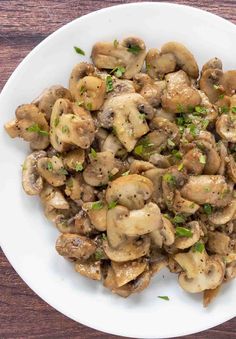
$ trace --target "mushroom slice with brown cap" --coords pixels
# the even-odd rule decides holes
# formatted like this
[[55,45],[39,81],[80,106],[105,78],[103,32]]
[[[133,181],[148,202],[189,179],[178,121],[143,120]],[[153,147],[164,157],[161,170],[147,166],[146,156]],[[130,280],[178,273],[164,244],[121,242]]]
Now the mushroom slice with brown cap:
[[58,238],[56,242],[56,249],[58,253],[62,256],[69,258],[83,259],[84,260],[88,259],[91,255],[95,253],[96,249],[96,243],[92,240],[86,237],[78,235],[79,234],[61,234]]
[[161,49],[161,55],[163,56],[167,54],[171,54],[175,57],[177,66],[183,70],[185,72],[192,78],[198,78],[199,72],[198,66],[195,59],[193,55],[183,44],[176,42],[169,42],[165,44],[164,44]]
[[212,253],[214,253],[222,255],[227,255],[230,251],[230,237],[223,233],[216,231],[213,232],[211,231],[208,232],[208,236],[207,249]]
[[143,208],[145,203],[151,196],[153,192],[153,185],[151,181],[143,176],[135,174],[124,176],[118,178],[111,182],[110,186],[107,188],[106,195],[106,200],[108,204],[115,201],[117,203],[126,207],[131,210],[134,209],[138,209]]
[[220,290],[222,285],[217,286],[215,289],[213,289],[205,290],[203,293],[203,306],[206,307],[209,305],[218,294]]
[[109,151],[105,151],[107,152],[98,152],[95,154],[90,154],[90,162],[87,166],[83,172],[83,177],[86,183],[92,186],[99,186],[107,184],[111,175],[113,175],[119,172],[119,168],[117,167],[118,163],[114,157],[113,153]]
[[136,239],[129,239],[122,243],[122,246],[115,248],[110,247],[107,241],[103,241],[103,247],[104,251],[110,260],[117,262],[124,262],[137,259],[142,257],[148,254],[149,253],[150,245],[150,240],[149,236],[146,236],[146,235]]
[[68,152],[62,156],[63,162],[65,166],[68,170],[72,170],[77,172],[82,170],[85,159],[85,153],[83,149],[78,148],[74,150]]
[[16,119],[8,123],[4,126],[9,136],[13,138],[18,137],[22,138],[26,141],[30,142],[30,147],[35,150],[41,150],[47,148],[49,144],[49,127],[45,115],[41,112],[39,110],[35,105],[31,104],[25,104],[18,107],[15,114],[16,115]]
[[128,94],[123,94],[112,98],[106,101],[103,107],[103,110],[99,113],[98,117],[102,127],[108,128],[113,127],[115,131],[117,137],[121,143],[129,152],[133,150],[138,139],[149,131],[149,128],[146,119],[152,119],[154,113],[153,109],[141,95],[136,93],[130,93]]
[[219,226],[219,225],[223,225],[234,219],[235,219],[236,211],[236,201],[234,198],[227,206],[218,210],[214,212],[210,215],[208,217],[209,221],[213,224]]
[[164,91],[161,99],[162,103],[162,106],[164,109],[173,113],[179,113],[180,110],[185,113],[189,112],[189,107],[193,107],[198,106],[201,102],[201,98],[196,88],[191,87],[191,83],[187,75],[184,71],[180,70],[180,71],[173,73],[169,73],[165,78],[167,82],[167,87]]
[[46,152],[42,151],[38,151],[32,153],[28,156],[24,162],[22,170],[22,185],[25,192],[30,195],[36,195],[38,194],[42,191],[43,187],[43,180],[37,170],[37,163],[39,159],[44,157],[46,156]]
[[126,284],[120,287],[118,287],[116,282],[115,275],[113,268],[110,266],[109,265],[104,281],[104,286],[112,291],[112,293],[118,294],[120,296],[126,298],[133,293],[132,292],[130,285],[129,287],[129,284]]
[[205,204],[210,204],[217,207],[223,207],[227,205],[230,201],[232,196],[229,185],[227,184],[224,176],[218,175],[201,175],[197,176],[190,176],[188,181],[183,187],[180,191],[181,196],[184,198],[194,202],[200,205]]
[[71,103],[67,100],[63,99],[58,99],[53,107],[50,124],[50,140],[52,145],[57,151],[62,152],[68,150],[71,146],[69,145],[74,145],[84,149],[88,148],[91,144],[94,138],[95,132],[95,128],[93,120],[89,112],[85,111],[83,108]]
[[140,72],[144,62],[146,52],[146,48],[144,42],[140,38],[134,37],[128,37],[119,43],[109,42],[98,42],[93,46],[91,58],[96,67],[100,69],[108,69],[113,70],[119,67],[124,67],[123,77],[127,79],[131,79],[136,73]]
[[105,231],[107,228],[107,213],[108,209],[106,205],[101,202],[86,202],[88,203],[84,203],[82,207],[89,217],[90,220],[94,227],[99,231]]
[[234,95],[236,91],[236,70],[229,70],[223,74],[223,76],[221,80],[221,84],[223,87],[225,93],[230,96]]
[[194,252],[191,250],[187,253],[179,253],[174,256],[174,258],[177,262],[183,269],[185,272],[180,273],[179,278],[179,283],[182,288],[186,291],[190,293],[196,293],[201,292],[208,289],[214,289],[222,283],[224,276],[225,270],[225,266],[221,258],[217,256],[208,256],[204,250],[202,253],[198,252]]
[[202,73],[199,84],[200,86],[200,90],[204,92],[207,96],[209,98],[210,102],[214,104],[218,99],[220,95],[221,93],[222,95],[222,90],[219,89],[219,84],[221,83],[223,76],[223,71],[219,69],[214,69],[210,68],[212,69],[207,69]]
[[[124,94],[131,93],[135,93],[135,86],[133,82],[134,81],[122,79],[117,78],[114,76],[112,76],[112,83],[113,87],[111,91],[106,94],[106,99],[110,99],[112,97]],[[104,79],[107,79],[107,74],[106,72],[106,78]]]
[[135,174],[144,175],[145,172],[151,169],[155,169],[155,166],[152,164],[146,161],[138,160],[134,160],[130,165],[130,170],[129,168],[130,174]]
[[182,162],[184,167],[189,174],[192,174],[197,175],[202,174],[203,170],[204,170],[205,164],[202,162],[200,162],[200,159],[205,156],[204,155],[201,150],[197,148],[194,148],[190,150],[184,155],[183,160]]
[[43,205],[45,209],[46,209],[49,211],[55,209],[57,209],[68,210],[70,207],[68,203],[59,189],[53,187],[48,184],[47,184],[45,185],[44,185],[43,189],[40,194],[40,198]]
[[[133,210],[129,211],[126,207],[122,207],[127,211],[121,214],[120,214],[118,218],[114,220],[116,229],[122,234],[129,236],[140,236],[151,232],[158,229],[159,231],[162,227],[162,222],[161,215],[159,207],[155,203],[150,202],[142,208],[137,210]],[[112,213],[116,214],[116,209],[118,206],[108,212],[109,214]]]
[[175,247],[179,249],[186,249],[194,245],[200,238],[203,233],[201,229],[200,224],[196,221],[192,221],[186,224],[186,228],[190,230],[192,235],[190,236],[192,237],[177,237],[175,240]]
[[72,200],[77,201],[81,200],[85,202],[93,201],[94,199],[94,188],[84,182],[83,178],[81,174],[76,174],[78,175],[72,176],[67,180],[65,192],[67,196],[69,196]]
[[44,157],[40,158],[37,162],[37,166],[38,172],[49,184],[55,187],[61,186],[65,184],[67,171],[65,169],[63,165],[62,159],[55,156],[51,157],[53,158]]
[[236,260],[226,265],[225,280],[225,281],[229,281],[235,278],[236,276]]
[[126,150],[115,135],[111,134],[109,134],[103,143],[101,147],[101,151],[104,152],[104,151],[108,151],[112,152],[115,156],[120,157],[126,156],[127,152]]
[[113,269],[115,275],[115,279],[118,287],[122,286],[137,278],[140,274],[144,272],[144,271],[147,267],[147,260],[146,260],[142,258],[137,260],[125,262],[124,263],[120,262],[111,262],[111,265]]
[[235,183],[236,183],[236,163],[233,156],[231,155],[230,154],[227,158],[226,162],[227,166],[227,173],[230,179]]
[[101,280],[102,276],[101,269],[101,262],[99,261],[81,261],[77,260],[75,263],[75,270],[80,273],[80,274],[93,280]]
[[126,239],[125,235],[121,233],[117,226],[117,221],[121,218],[127,216],[127,208],[119,205],[114,208],[109,210],[108,209],[106,221],[107,229],[107,235],[109,246],[111,246],[111,248],[116,248],[116,249],[124,243],[125,243]]
[[173,244],[175,240],[175,230],[172,224],[169,219],[168,219],[162,215],[162,227],[161,229],[157,229],[151,232],[150,235],[151,239],[155,245],[161,248],[164,245],[169,246]]
[[219,58],[215,57],[213,58],[208,61],[203,65],[201,73],[202,71],[202,74],[205,70],[210,69],[218,69],[222,70],[223,67],[222,62]]
[[49,88],[45,89],[32,103],[34,104],[38,107],[41,112],[45,113],[47,121],[48,120],[50,120],[51,115],[53,106],[55,103],[57,99],[62,98],[70,100],[72,100],[72,97],[70,91],[62,86],[58,85],[54,85]]
[[209,123],[209,124],[213,122],[213,124],[218,116],[217,107],[211,103],[209,99],[206,94],[202,91],[199,90],[198,92],[201,98],[201,101],[200,106],[202,109],[204,115],[204,119],[208,121]]
[[176,67],[176,60],[175,56],[171,53],[165,53],[163,56],[157,48],[151,48],[148,52],[146,56],[146,67],[148,75],[154,79],[161,79],[165,76],[164,75],[175,71]]
[[236,141],[236,120],[234,117],[227,114],[223,114],[217,119],[216,124],[216,130],[217,132],[223,140],[224,141],[232,142],[235,143]]

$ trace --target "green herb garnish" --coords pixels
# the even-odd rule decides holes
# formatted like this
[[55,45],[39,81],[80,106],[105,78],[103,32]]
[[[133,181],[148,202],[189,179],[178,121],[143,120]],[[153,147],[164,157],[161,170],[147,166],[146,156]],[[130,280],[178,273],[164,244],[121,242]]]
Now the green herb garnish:
[[107,93],[112,91],[113,89],[113,81],[111,76],[109,74],[106,78],[106,91]]
[[196,252],[202,253],[204,251],[205,247],[205,246],[202,242],[198,242],[194,244],[193,247],[193,251]]
[[172,174],[168,173],[167,173],[163,175],[163,180],[169,184],[174,185],[176,184],[176,180],[174,176]]
[[212,206],[209,204],[204,204],[203,208],[205,213],[205,214],[210,215],[212,214]]
[[91,209],[94,210],[99,210],[103,208],[103,202],[101,201],[97,201],[98,202],[94,202],[92,205]]
[[195,112],[199,113],[200,114],[206,114],[207,112],[206,108],[201,106],[196,106],[195,108]]
[[119,42],[116,38],[113,42],[114,47],[117,48],[119,44]]
[[36,124],[34,124],[27,128],[25,129],[29,132],[34,132],[39,134],[40,135],[47,136],[50,134],[46,131],[41,129],[39,125],[35,123]]
[[202,164],[206,164],[206,155],[201,154],[199,158],[199,162]]
[[177,106],[177,111],[178,113],[182,113],[184,110],[184,109],[183,105],[179,104]]
[[92,110],[92,102],[91,104],[90,102],[86,104],[86,109],[90,111]]
[[85,55],[85,52],[80,48],[76,46],[74,46],[74,50],[77,51],[75,52],[81,55]]
[[179,151],[175,149],[173,150],[171,151],[173,152],[171,152],[174,157],[179,160],[183,159],[182,158],[182,156],[180,152],[181,151]]
[[119,78],[124,74],[126,70],[125,67],[121,66],[118,66],[114,68],[110,73],[110,74],[114,74],[115,76]]
[[69,133],[69,127],[66,125],[65,124],[62,128],[62,133],[70,134]]
[[168,301],[170,300],[168,296],[158,296],[158,298]]
[[188,228],[181,227],[177,226],[179,227],[176,227],[175,232],[177,237],[192,237],[193,234],[191,230],[187,229]]
[[176,216],[172,219],[173,223],[177,224],[182,223],[186,222],[185,221],[185,217],[183,215],[177,214],[179,215],[174,215]]
[[138,53],[142,50],[141,47],[135,44],[130,44],[130,46],[128,48],[128,52],[129,52],[135,55],[140,54]]
[[52,171],[53,169],[53,167],[52,162],[48,161],[47,163],[47,167],[48,171]]
[[98,260],[105,259],[105,257],[106,259],[105,254],[102,249],[97,249],[95,253],[95,259]]
[[54,122],[54,126],[57,127],[59,123],[59,117],[58,117],[56,118],[55,118]]
[[83,170],[83,165],[79,162],[77,161],[75,165],[75,168],[76,172],[79,172]]
[[117,201],[112,201],[108,204],[108,208],[109,210],[115,208],[117,204]]
[[236,107],[235,106],[231,108],[232,113],[236,113]]
[[229,112],[229,108],[226,106],[223,106],[219,107],[219,112],[220,114],[227,113]]
[[82,94],[86,91],[86,87],[83,85],[82,85],[79,90],[81,96],[82,95],[84,95]]
[[175,144],[170,138],[167,140],[167,144],[172,147],[176,146],[175,145]]
[[92,147],[91,150],[90,155],[94,158],[98,157],[97,156],[97,153]]
[[182,171],[184,167],[184,164],[182,162],[181,164],[179,164],[177,169],[179,170],[177,171]]
[[123,173],[122,172],[122,176],[126,176],[129,175],[130,171],[129,170]]

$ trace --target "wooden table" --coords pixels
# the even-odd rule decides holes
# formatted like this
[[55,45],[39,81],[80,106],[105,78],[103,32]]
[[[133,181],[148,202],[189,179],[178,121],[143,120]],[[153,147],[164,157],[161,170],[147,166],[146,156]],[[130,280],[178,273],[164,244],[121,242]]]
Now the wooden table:
[[[47,36],[58,28],[70,21],[78,17],[95,10],[116,4],[132,2],[133,1],[107,0],[27,0],[23,1],[7,0],[0,0],[0,91],[12,72],[22,59],[41,41]],[[40,299],[21,279],[13,269],[0,249],[0,338],[51,338],[115,338],[114,336],[108,335],[94,330],[79,324],[62,315]],[[197,1],[191,0],[186,0],[172,1],[168,1],[197,6],[203,9],[210,11],[236,23],[236,0],[201,0]],[[183,338],[193,339],[198,338],[206,339],[208,338],[223,339],[229,339],[236,338],[236,318],[226,323],[208,331]]]

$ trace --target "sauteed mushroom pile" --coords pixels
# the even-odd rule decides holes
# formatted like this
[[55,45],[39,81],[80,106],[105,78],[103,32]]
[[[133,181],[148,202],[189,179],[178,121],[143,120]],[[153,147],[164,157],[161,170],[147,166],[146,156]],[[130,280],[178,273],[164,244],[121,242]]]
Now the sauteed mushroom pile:
[[19,137],[29,142],[32,152],[25,160],[22,173],[22,182],[25,192],[30,195],[39,195],[46,217],[53,222],[61,233],[56,242],[57,252],[74,263],[76,271],[89,278],[103,281],[104,286],[120,296],[127,297],[146,288],[152,277],[165,267],[177,274],[180,286],[189,293],[203,292],[205,307],[213,299],[222,284],[236,277],[236,196],[234,188],[236,181],[236,70],[225,71],[220,60],[216,58],[209,60],[202,68],[200,74],[195,58],[187,48],[178,42],[168,42],[159,49],[146,50],[144,41],[135,37],[128,37],[122,41],[98,42],[92,48],[92,64],[81,62],[73,68],[69,81],[69,90],[58,85],[47,89],[31,103],[19,106],[16,110],[15,118],[4,126],[11,138]]

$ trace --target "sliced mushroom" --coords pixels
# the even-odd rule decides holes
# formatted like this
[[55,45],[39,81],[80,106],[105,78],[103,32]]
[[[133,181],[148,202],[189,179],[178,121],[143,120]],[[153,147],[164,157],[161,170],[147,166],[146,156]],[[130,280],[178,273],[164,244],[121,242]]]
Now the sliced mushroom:
[[110,247],[107,241],[103,241],[103,247],[104,251],[110,260],[117,262],[124,262],[137,259],[142,257],[148,254],[149,253],[150,245],[150,239],[148,236],[144,236],[137,239],[129,239],[125,242],[123,243],[121,247],[115,248]]
[[43,187],[43,180],[41,176],[39,174],[37,170],[37,163],[39,159],[44,157],[46,156],[46,152],[42,151],[38,151],[32,153],[28,156],[24,162],[22,169],[22,185],[25,192],[30,195],[36,195],[38,194],[42,191]]
[[154,79],[161,79],[163,78],[165,74],[170,73],[175,71],[176,67],[176,59],[174,55],[170,53],[165,53],[163,56],[159,51],[159,50],[155,48],[151,48],[148,52],[146,56],[146,65],[147,73]]
[[200,226],[199,222],[195,221],[193,221],[186,224],[186,228],[191,230],[190,231],[192,232],[192,236],[190,237],[177,237],[175,241],[175,244],[176,248],[181,249],[186,249],[190,247],[196,243],[200,238],[203,233]]
[[126,207],[131,210],[134,209],[138,209],[143,208],[145,203],[151,196],[153,192],[153,184],[149,179],[139,175],[135,174],[131,174],[126,176],[120,177],[111,182],[110,186],[107,188],[106,195],[106,199],[108,203],[115,202]]
[[99,42],[94,45],[92,51],[92,60],[96,67],[100,69],[108,69],[113,70],[117,67],[124,67],[124,72],[123,77],[127,79],[131,79],[137,73],[141,70],[145,58],[145,54],[146,48],[144,43],[141,39],[134,37],[128,37],[118,44],[113,42]]
[[113,153],[109,151],[105,151],[107,152],[98,152],[95,154],[90,154],[90,162],[87,166],[83,172],[83,177],[86,183],[92,186],[99,186],[107,184],[111,176],[119,172],[119,170],[117,166],[118,164],[114,157]]
[[202,74],[199,82],[201,91],[202,91],[206,94],[209,99],[211,103],[215,103],[218,99],[222,91],[219,87],[219,83],[220,84],[223,77],[223,71],[219,69],[215,69],[209,68],[211,69],[206,69]]
[[53,105],[55,104],[56,100],[62,98],[70,100],[72,100],[72,98],[71,94],[69,90],[59,85],[54,85],[49,88],[45,89],[32,103],[36,105],[42,113],[45,113],[46,117],[46,118],[49,122],[51,116]]
[[119,157],[123,157],[127,155],[127,151],[126,150],[115,135],[111,134],[109,134],[102,144],[101,149],[102,152],[107,151],[108,151],[112,152],[115,156]]
[[58,99],[53,107],[50,124],[50,140],[52,145],[57,151],[62,152],[68,150],[71,144],[81,148],[85,149],[89,147],[94,139],[95,132],[95,128],[93,120],[89,112],[80,107],[74,103],[70,103],[67,99]]
[[201,98],[200,108],[201,107],[205,109],[204,115],[204,119],[208,121],[210,123],[215,122],[216,118],[217,118],[218,114],[216,106],[212,104],[207,96],[203,91],[199,90],[198,92]]
[[49,144],[49,127],[46,119],[44,113],[40,112],[38,108],[33,104],[25,104],[18,107],[15,114],[16,115],[16,119],[5,124],[5,129],[9,135],[9,136],[13,138],[18,137],[22,138],[26,141],[30,142],[30,147],[34,150],[41,150],[47,148]]
[[103,109],[98,116],[102,127],[109,128],[113,127],[115,131],[117,137],[121,143],[129,152],[133,150],[138,139],[149,131],[148,125],[145,119],[151,119],[154,113],[153,109],[141,95],[136,93],[130,93],[113,97],[105,102]]
[[225,174],[226,162],[226,160],[225,160],[228,155],[227,149],[225,145],[222,141],[219,141],[218,144],[218,151],[221,161],[220,166],[218,170],[218,174],[223,175]]
[[46,211],[50,212],[51,211],[55,209],[64,210],[68,210],[70,207],[68,203],[59,189],[53,187],[47,184],[45,185],[44,185],[43,189],[40,194],[41,201]]
[[90,186],[85,183],[81,174],[78,174],[73,177],[70,177],[66,182],[66,187],[65,191],[66,195],[70,197],[72,200],[77,201],[81,200],[84,202],[89,202],[94,200],[94,191],[93,187]]
[[95,228],[99,231],[105,231],[107,228],[107,213],[108,209],[106,205],[102,204],[101,203],[101,208],[99,207],[98,209],[94,208],[93,209],[94,203],[95,202],[88,202],[83,204],[83,210],[87,213],[89,217],[91,222]]
[[227,156],[227,172],[230,179],[235,183],[236,183],[236,163],[233,156],[231,155],[230,154],[228,158]]
[[204,307],[207,307],[218,294],[220,290],[222,285],[220,285],[213,289],[205,290],[204,289],[203,296],[203,303]]
[[173,211],[176,213],[182,213],[187,215],[191,215],[195,213],[200,207],[199,205],[191,201],[187,200],[183,198],[178,190],[176,190],[175,193],[173,201]]
[[189,200],[194,202],[200,205],[205,204],[210,204],[217,207],[222,207],[226,206],[229,202],[231,198],[231,194],[229,185],[225,182],[225,177],[220,175],[200,175],[198,176],[190,176],[188,181],[183,187],[180,191],[182,197]]
[[230,281],[232,279],[236,277],[236,260],[226,265],[225,279],[226,281]]
[[63,162],[65,166],[68,170],[80,171],[83,169],[83,165],[85,160],[85,153],[83,149],[78,148],[78,149],[73,150],[68,152],[64,155],[63,156]]
[[179,253],[174,256],[174,258],[178,263],[185,271],[179,274],[179,283],[181,287],[185,290],[190,293],[196,293],[201,292],[208,289],[214,289],[222,283],[224,276],[225,270],[225,266],[221,258],[217,256],[211,256],[209,257],[205,251],[201,253],[190,250],[188,253]]
[[123,262],[111,262],[111,265],[113,269],[115,276],[116,283],[118,287],[122,286],[137,278],[140,274],[144,272],[144,271],[147,267],[147,261],[143,259],[140,259],[132,261],[121,263]]
[[[120,79],[115,77],[116,76],[112,76],[112,83],[113,87],[112,91],[111,91],[106,94],[106,98],[108,99],[114,96],[116,96],[129,93],[135,93],[135,89],[133,81],[129,80]],[[106,72],[106,76],[107,78],[107,74]]]
[[116,282],[115,275],[113,268],[110,265],[109,267],[106,276],[104,280],[104,286],[111,290],[113,294],[114,293],[125,298],[129,296],[132,292],[131,287],[127,284],[120,287],[118,287]]
[[76,65],[73,69],[70,77],[69,88],[71,92],[74,99],[80,103],[87,109],[91,111],[98,110],[103,104],[106,91],[105,81],[95,75],[95,69],[93,65],[83,62]]
[[225,93],[230,96],[234,95],[236,91],[236,70],[230,70],[226,72],[225,72],[221,80],[221,84],[223,87]]
[[198,106],[201,102],[201,98],[197,90],[191,86],[190,80],[184,71],[180,70],[180,71],[166,75],[167,87],[164,91],[162,97],[162,106],[164,109],[173,113],[178,113],[180,109],[183,112],[188,113],[189,107],[193,107]]
[[196,148],[193,148],[186,153],[183,158],[183,165],[189,174],[192,174],[197,175],[202,174],[203,170],[204,170],[205,164],[203,161],[200,161],[201,157],[205,157],[204,156],[200,149]]
[[69,258],[83,259],[84,260],[88,259],[91,255],[95,253],[96,249],[96,243],[92,240],[86,237],[78,235],[79,234],[61,234],[58,238],[56,242],[56,249],[58,253],[62,256]]
[[45,157],[41,157],[37,162],[37,169],[39,174],[51,185],[55,187],[61,186],[65,184],[67,171],[65,169],[63,165],[62,159],[55,156],[51,158]]
[[216,130],[217,132],[223,140],[224,141],[232,142],[235,143],[236,141],[236,120],[228,114],[223,114],[217,119],[216,124]]
[[214,212],[208,217],[211,223],[218,226],[221,225],[223,225],[227,223],[233,219],[235,219],[236,211],[236,200],[234,199],[225,207],[220,209],[215,212]]
[[101,280],[102,276],[101,271],[101,262],[99,261],[85,261],[87,262],[76,261],[75,264],[75,270],[80,273],[80,274],[93,280]]
[[217,231],[211,232],[213,231],[209,231],[208,234],[208,238],[207,247],[210,252],[222,255],[227,255],[229,252],[230,241],[230,237],[223,233]]
[[218,69],[222,70],[222,61],[216,57],[215,57],[211,59],[204,64],[202,68],[202,73],[208,69]]
[[150,236],[152,240],[155,245],[161,248],[164,245],[169,246],[173,244],[175,240],[175,230],[172,224],[169,219],[168,219],[162,215],[162,223],[163,227],[160,229],[153,230],[150,235]]

